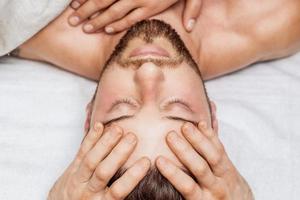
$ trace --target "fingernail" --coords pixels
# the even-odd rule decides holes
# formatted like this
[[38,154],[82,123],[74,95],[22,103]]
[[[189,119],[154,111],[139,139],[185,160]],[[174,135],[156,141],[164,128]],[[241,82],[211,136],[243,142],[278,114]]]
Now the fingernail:
[[128,133],[125,138],[125,141],[130,144],[135,142],[136,140],[136,138],[134,134],[130,133]]
[[109,34],[113,33],[114,32],[114,28],[110,27],[105,27],[105,32]]
[[169,141],[173,142],[177,140],[177,136],[178,137],[176,132],[173,131],[169,133],[168,136]]
[[192,30],[194,26],[196,21],[194,20],[196,19],[191,19],[188,21],[187,28],[190,32]]
[[102,123],[98,122],[96,122],[94,126],[94,130],[96,131],[100,131],[101,130],[103,126]]
[[80,7],[80,3],[78,1],[74,1],[71,3],[71,7],[74,9],[76,9]]
[[122,134],[122,130],[118,127],[116,126],[114,126],[110,128],[109,132],[111,132],[111,133],[114,137],[119,136]]
[[83,31],[90,32],[93,30],[93,27],[94,29],[93,25],[89,24],[85,25],[84,25],[83,29],[85,30]]
[[69,20],[70,24],[75,26],[76,25],[79,23],[80,19],[78,16],[72,16]]
[[165,165],[163,166],[167,165],[167,163],[166,159],[161,156],[158,158],[158,163],[161,165]]
[[184,130],[189,133],[193,133],[194,127],[191,123],[185,123],[184,126]]

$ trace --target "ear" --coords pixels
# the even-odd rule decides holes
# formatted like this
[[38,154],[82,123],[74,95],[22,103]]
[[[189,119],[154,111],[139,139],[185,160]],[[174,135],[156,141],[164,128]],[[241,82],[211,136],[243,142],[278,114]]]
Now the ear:
[[217,110],[216,104],[212,101],[210,101],[211,111],[212,117],[211,115],[212,121],[212,127],[215,132],[218,133],[218,122],[216,114]]
[[86,109],[86,117],[84,129],[85,135],[87,134],[90,128],[91,118],[92,112],[93,102],[91,102],[87,104]]

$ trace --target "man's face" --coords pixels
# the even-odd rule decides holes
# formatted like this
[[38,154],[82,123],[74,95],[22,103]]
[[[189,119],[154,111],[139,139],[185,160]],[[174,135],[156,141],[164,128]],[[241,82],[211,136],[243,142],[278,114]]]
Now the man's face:
[[[129,159],[124,165],[125,169],[142,156],[146,156],[153,160],[159,155],[163,155],[174,161],[178,166],[182,166],[177,159],[171,152],[166,143],[165,138],[166,134],[173,130],[181,134],[181,127],[185,121],[191,122],[195,124],[204,119],[210,125],[211,117],[208,101],[200,75],[197,71],[196,66],[193,66],[193,61],[182,42],[174,31],[168,26],[162,22],[156,20],[143,22],[137,25],[127,33],[121,41],[109,61],[101,77],[98,88],[93,108],[92,122],[98,121],[102,122],[107,126],[113,122],[123,128],[124,132],[132,132],[136,134],[138,139],[137,147]],[[149,32],[154,34],[144,35]]]

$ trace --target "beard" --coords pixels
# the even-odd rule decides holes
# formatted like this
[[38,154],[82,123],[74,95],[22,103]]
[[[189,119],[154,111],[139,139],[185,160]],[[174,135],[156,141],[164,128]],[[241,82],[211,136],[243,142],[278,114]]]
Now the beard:
[[[101,71],[100,79],[105,70],[114,63],[118,63],[120,66],[125,67],[132,66],[136,68],[147,62],[151,62],[158,66],[166,65],[171,66],[175,66],[181,64],[184,60],[191,67],[194,69],[194,70],[200,77],[202,81],[201,73],[197,64],[177,32],[168,24],[160,20],[144,20],[133,25],[119,41],[110,57],[105,64],[102,73]],[[163,38],[170,42],[177,55],[175,58],[162,59],[160,58],[139,58],[134,60],[127,58],[122,58],[123,52],[128,46],[129,42],[137,38],[141,39],[147,44],[152,44],[155,38]]]

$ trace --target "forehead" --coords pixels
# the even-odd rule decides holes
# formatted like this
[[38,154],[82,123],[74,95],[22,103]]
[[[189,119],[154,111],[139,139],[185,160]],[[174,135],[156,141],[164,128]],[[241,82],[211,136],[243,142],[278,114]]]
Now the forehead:
[[166,135],[171,131],[175,131],[183,137],[181,133],[181,127],[185,123],[181,121],[161,120],[157,119],[157,120],[145,117],[137,117],[117,122],[115,123],[123,129],[125,134],[131,132],[135,134],[138,138],[138,142],[134,152],[133,153],[125,164],[124,167],[130,166],[138,159],[144,156],[146,156],[151,159],[153,164],[155,160],[160,154],[168,158],[173,161],[176,165],[181,166],[182,165],[171,151],[168,146],[166,142]]

